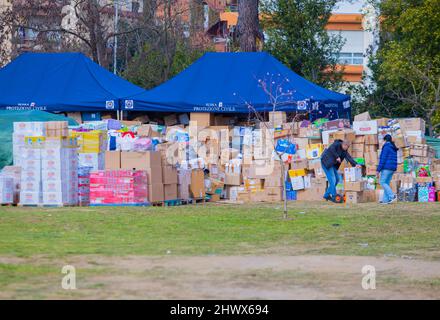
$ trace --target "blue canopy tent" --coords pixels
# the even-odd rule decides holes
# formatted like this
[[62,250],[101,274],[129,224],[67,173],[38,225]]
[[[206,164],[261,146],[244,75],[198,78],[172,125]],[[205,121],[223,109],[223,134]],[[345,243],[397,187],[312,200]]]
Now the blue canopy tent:
[[98,65],[81,53],[24,53],[0,70],[0,109],[13,110],[25,110],[60,111],[66,112],[71,111],[118,111],[123,98],[146,91],[115,75]]
[[[350,97],[321,87],[301,77],[269,54],[264,52],[255,53],[207,53],[185,70],[170,80],[149,91],[128,98],[123,104],[123,109],[127,111],[182,112],[248,113],[252,108],[259,112],[269,111],[273,110],[273,99],[271,103],[270,95],[278,95],[276,105],[276,111],[308,111],[312,118],[349,118],[351,114]],[[266,86],[266,91],[261,87]]]

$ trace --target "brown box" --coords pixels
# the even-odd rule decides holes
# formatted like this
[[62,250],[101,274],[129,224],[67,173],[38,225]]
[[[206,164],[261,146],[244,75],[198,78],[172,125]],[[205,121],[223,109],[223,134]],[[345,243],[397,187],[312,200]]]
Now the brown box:
[[291,163],[291,169],[307,169],[308,167],[308,160],[306,159],[301,159],[297,160],[293,160]]
[[121,169],[132,169],[143,170],[148,168],[153,167],[161,166],[161,157],[160,152],[153,151],[139,152],[127,152],[123,151],[121,154]]
[[376,152],[369,152],[364,154],[365,162],[366,165],[369,166],[373,166],[378,165],[378,153]]
[[365,202],[377,202],[377,195],[376,190],[364,190],[363,193],[364,198]]
[[201,169],[193,169],[191,173],[191,181],[190,188],[191,194],[193,198],[204,198],[205,196],[204,174],[204,171]]
[[366,166],[365,175],[369,176],[376,175],[376,172],[377,166],[368,165]]
[[365,135],[365,144],[368,145],[378,145],[379,141],[378,140],[378,136],[376,135]]
[[178,175],[177,170],[175,167],[167,165],[162,167],[162,171],[163,183],[166,184],[177,184],[178,182]]
[[345,182],[344,187],[345,191],[353,191],[357,192],[364,191],[366,186],[366,182],[364,181],[359,181],[355,182]]
[[276,111],[274,112],[269,112],[269,122],[275,126],[283,126],[281,125],[287,121],[287,119],[286,112]]
[[326,190],[327,189],[323,186],[319,186],[319,187],[316,186],[311,188],[297,191],[297,200],[300,201],[321,201],[323,200],[323,196]]
[[157,166],[153,167],[144,169],[143,170],[147,171],[148,179],[148,184],[163,184],[162,168],[163,167]]
[[163,185],[164,195],[164,200],[174,200],[178,198],[177,184],[175,183],[171,184],[165,184]]
[[164,201],[164,189],[163,184],[149,184],[148,187],[148,199],[150,203]]
[[345,193],[346,199],[346,203],[349,204],[353,204],[362,203],[366,202],[366,200],[363,192],[360,192],[348,191]]
[[384,127],[388,126],[388,121],[391,119],[387,118],[379,118],[381,119],[377,119],[377,123],[378,127]]
[[362,153],[364,152],[364,144],[351,144],[349,151],[351,152]]
[[406,118],[404,119],[399,119],[399,123],[403,131],[422,131],[424,134],[425,130],[425,121],[421,118]]
[[117,170],[121,168],[121,152],[119,151],[106,151],[105,154],[105,169],[108,170]]
[[264,188],[273,187],[281,187],[283,183],[283,179],[282,179],[281,175],[271,175],[265,178],[264,179]]
[[329,141],[330,144],[336,140],[349,140],[347,141],[352,142],[356,139],[356,135],[354,131],[355,130],[349,129],[343,129],[345,130],[341,130],[331,133],[330,132]]
[[237,173],[225,173],[225,179],[224,184],[227,185],[233,185],[237,186],[241,185],[241,174]]
[[355,141],[354,139],[353,144],[364,144],[365,142],[365,137],[367,136],[363,135],[356,135],[355,137]]
[[210,202],[215,202],[220,201],[220,194],[212,194],[211,197]]
[[190,113],[190,121],[193,122],[193,126],[196,122],[197,127],[206,127],[210,126],[215,125],[215,117],[213,113],[199,113],[195,112],[197,113]]
[[165,126],[173,126],[179,123],[178,119],[176,114],[170,114],[172,115],[165,116],[163,117]]
[[128,127],[133,126],[141,126],[142,123],[139,121],[134,121],[120,120],[120,122],[123,126],[124,125]]
[[364,150],[365,153],[372,152],[378,152],[378,145],[374,145],[375,144],[371,145],[365,145]]
[[398,148],[404,148],[408,146],[409,145],[406,138],[403,136],[396,136],[398,137],[394,137],[393,140],[395,144]]
[[362,113],[355,116],[354,117],[354,121],[370,121],[371,119],[371,117],[368,111],[363,113]]
[[283,188],[281,187],[268,187],[264,189],[264,196],[263,198],[265,202],[275,202],[282,201],[283,197]]

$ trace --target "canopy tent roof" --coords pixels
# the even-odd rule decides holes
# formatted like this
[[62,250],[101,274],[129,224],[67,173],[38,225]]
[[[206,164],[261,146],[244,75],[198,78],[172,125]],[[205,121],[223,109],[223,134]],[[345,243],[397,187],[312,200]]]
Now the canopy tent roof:
[[15,110],[73,111],[95,111],[118,110],[121,99],[146,91],[113,74],[100,66],[81,53],[24,53],[0,70],[0,109]]
[[[213,112],[236,113],[249,113],[249,104],[258,111],[269,111],[273,109],[269,93],[275,96],[278,91],[277,111],[311,110],[323,110],[327,108],[336,112],[349,114],[350,106],[349,102],[350,97],[321,87],[303,78],[288,68],[268,53],[262,52],[243,53],[207,53],[185,70],[170,80],[149,91],[128,98],[122,107],[126,110],[166,112]],[[267,93],[262,88],[263,83],[267,85]]]

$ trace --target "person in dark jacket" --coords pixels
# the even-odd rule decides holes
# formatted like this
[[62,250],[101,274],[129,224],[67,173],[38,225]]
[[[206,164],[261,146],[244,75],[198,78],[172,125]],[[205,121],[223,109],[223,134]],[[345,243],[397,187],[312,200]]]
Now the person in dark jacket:
[[397,153],[398,149],[392,140],[392,136],[388,134],[384,136],[385,143],[382,148],[380,156],[379,164],[377,170],[378,176],[380,173],[380,184],[384,190],[384,194],[383,198],[382,203],[386,204],[394,202],[397,200],[397,196],[393,192],[390,186],[391,179],[394,173],[397,169]]
[[333,201],[334,203],[337,194],[336,191],[336,185],[338,184],[339,180],[338,170],[342,162],[346,160],[354,167],[360,167],[347,151],[350,145],[350,141],[335,140],[323,153],[321,157],[321,161],[322,167],[326,175],[328,182],[328,187],[324,195],[324,199]]

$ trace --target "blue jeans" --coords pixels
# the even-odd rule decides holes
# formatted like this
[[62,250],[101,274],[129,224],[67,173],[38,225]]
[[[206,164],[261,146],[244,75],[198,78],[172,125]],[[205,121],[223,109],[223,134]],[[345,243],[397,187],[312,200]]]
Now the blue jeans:
[[385,169],[380,172],[380,184],[382,187],[384,191],[383,202],[388,202],[392,200],[395,196],[389,184],[391,182],[394,171],[390,170],[385,170]]
[[326,191],[324,195],[324,197],[333,196],[333,197],[337,195],[336,188],[337,183],[338,185],[339,180],[339,176],[338,171],[336,167],[326,168],[323,164],[322,167],[327,178],[328,182],[328,186]]

